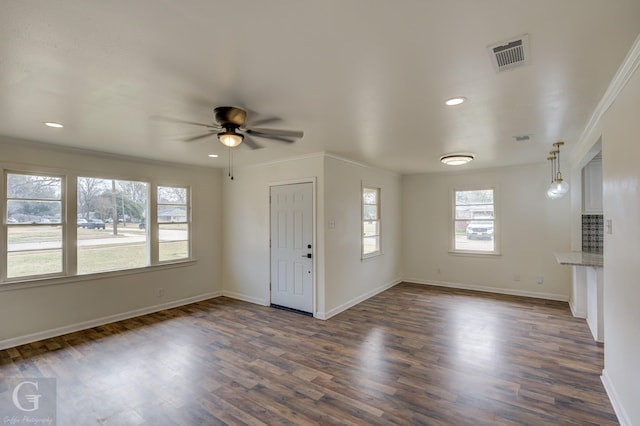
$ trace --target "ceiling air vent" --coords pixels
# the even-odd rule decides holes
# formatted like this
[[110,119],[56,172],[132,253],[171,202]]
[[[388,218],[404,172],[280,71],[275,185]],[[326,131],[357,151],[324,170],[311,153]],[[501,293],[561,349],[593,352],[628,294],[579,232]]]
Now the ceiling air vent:
[[488,47],[494,66],[498,72],[504,71],[510,69],[523,65],[526,65],[529,61],[529,42],[528,35],[524,35],[510,40],[504,41]]
[[513,139],[517,142],[523,142],[530,141],[531,139],[531,135],[525,134],[527,135],[519,135],[513,136]]

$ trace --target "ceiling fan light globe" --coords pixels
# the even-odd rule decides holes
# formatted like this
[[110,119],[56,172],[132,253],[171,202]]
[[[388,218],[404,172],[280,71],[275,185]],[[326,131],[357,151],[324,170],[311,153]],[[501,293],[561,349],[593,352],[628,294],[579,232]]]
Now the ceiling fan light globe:
[[243,139],[243,135],[232,131],[226,131],[217,134],[218,138],[221,143],[226,146],[231,148],[236,147],[242,143]]

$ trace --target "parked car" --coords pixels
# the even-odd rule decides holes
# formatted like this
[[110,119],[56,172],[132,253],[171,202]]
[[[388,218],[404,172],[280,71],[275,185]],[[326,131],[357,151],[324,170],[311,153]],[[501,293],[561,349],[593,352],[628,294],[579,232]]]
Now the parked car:
[[88,229],[105,229],[105,222],[99,219],[89,219],[87,226]]
[[86,219],[80,218],[78,219],[77,220],[77,227],[80,228],[87,228],[88,226],[88,222]]
[[466,231],[467,239],[492,239],[494,232],[494,225],[493,221],[489,220],[478,220],[472,221],[467,225]]
[[141,222],[140,224],[139,222],[139,229],[145,229],[146,227],[146,226],[145,222]]

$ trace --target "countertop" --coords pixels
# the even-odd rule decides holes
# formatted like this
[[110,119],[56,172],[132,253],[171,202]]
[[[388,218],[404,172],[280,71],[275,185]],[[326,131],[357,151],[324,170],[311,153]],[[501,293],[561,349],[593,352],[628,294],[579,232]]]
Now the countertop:
[[570,252],[566,253],[554,253],[555,256],[558,263],[562,265],[584,266],[603,267],[603,256],[601,253],[585,252]]

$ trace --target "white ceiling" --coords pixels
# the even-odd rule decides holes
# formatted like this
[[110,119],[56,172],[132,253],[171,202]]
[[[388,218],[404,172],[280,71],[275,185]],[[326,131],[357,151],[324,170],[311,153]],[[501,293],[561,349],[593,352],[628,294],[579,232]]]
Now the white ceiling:
[[[442,154],[459,151],[474,152],[478,159],[465,168],[480,168],[545,161],[554,140],[565,140],[569,150],[578,140],[596,106],[640,30],[640,0],[317,0],[240,0],[232,1],[193,0],[25,1],[0,2],[0,135],[137,157],[225,168],[227,151],[214,137],[186,143],[181,140],[202,133],[204,128],[155,120],[157,116],[209,123],[213,121],[212,107],[230,105],[245,107],[264,117],[282,118],[270,127],[305,131],[305,137],[293,145],[260,140],[265,149],[255,150],[239,147],[234,157],[238,167],[323,151],[401,173],[451,170],[437,161]],[[487,46],[523,34],[530,35],[531,63],[500,74],[493,68]],[[452,96],[467,96],[468,102],[458,107],[446,107],[443,101]],[[45,121],[60,121],[66,126],[59,131],[41,125]],[[514,142],[513,135],[532,134],[529,142]],[[220,153],[218,160],[206,157],[208,153]]]

